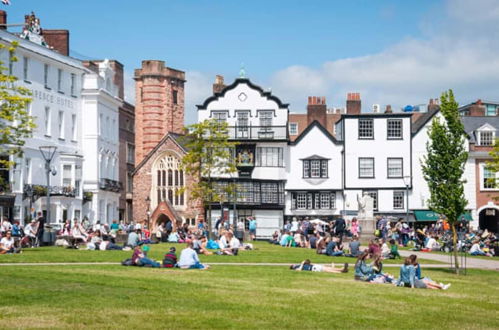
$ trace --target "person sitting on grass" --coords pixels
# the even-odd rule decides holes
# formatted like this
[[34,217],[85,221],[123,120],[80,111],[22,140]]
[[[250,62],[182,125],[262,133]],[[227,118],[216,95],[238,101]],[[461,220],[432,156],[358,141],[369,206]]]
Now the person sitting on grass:
[[279,231],[276,230],[273,234],[271,239],[269,241],[270,244],[279,244]]
[[381,249],[379,244],[379,240],[377,238],[372,240],[368,246],[369,257],[373,258],[376,256],[381,254]]
[[166,268],[172,268],[176,267],[177,263],[176,248],[174,247],[170,247],[169,252],[165,254],[163,261],[163,267]]
[[341,256],[343,255],[343,251],[341,250],[340,241],[339,237],[335,236],[334,236],[327,245],[326,248],[326,255],[331,256]]
[[358,257],[360,254],[360,244],[358,236],[354,236],[353,235],[352,240],[349,244],[349,250],[350,250],[349,254],[347,254],[344,256],[351,257]]
[[133,253],[132,258],[133,263],[137,266],[144,266],[148,267],[159,268],[160,264],[157,262],[147,257],[147,253],[148,253],[150,249],[149,246],[145,245],[143,246],[136,246]]
[[390,243],[390,251],[389,258],[392,259],[396,259],[396,258],[400,259],[401,257],[398,251],[398,246],[393,238],[392,240],[391,238]]
[[9,230],[5,232],[5,236],[0,240],[0,254],[14,253],[18,253],[21,251],[16,249],[15,249],[14,245],[15,243],[14,239],[12,236],[12,232]]
[[189,242],[184,250],[182,250],[178,264],[178,267],[184,269],[207,269],[210,267],[207,265],[201,264],[198,256],[194,249],[193,250],[192,242]]
[[241,247],[241,245],[238,239],[234,237],[233,233],[229,231],[225,233],[225,234],[220,240],[220,245],[222,254],[227,255],[237,255],[240,247]]
[[475,240],[473,243],[473,244],[469,251],[470,255],[475,256],[493,256],[490,254],[488,254],[481,249],[480,244],[480,240]]
[[284,248],[287,245],[289,233],[287,230],[281,237],[280,242],[279,240],[279,245],[283,246]]
[[373,272],[373,273],[370,277],[369,281],[372,283],[391,283],[394,281],[394,277],[391,275],[383,272],[383,262],[382,264],[383,257],[379,255],[375,257],[375,258],[371,265]]
[[211,255],[214,253],[210,251],[209,252],[207,245],[208,245],[208,241],[207,237],[203,235],[200,238],[201,245],[200,252],[201,253],[205,255]]
[[139,229],[131,231],[128,235],[127,243],[126,245],[131,248],[136,248],[134,247],[138,246],[140,238],[139,237],[140,229]]
[[374,272],[373,268],[365,263],[369,255],[369,251],[364,251],[363,253],[358,256],[355,266],[355,270],[354,277],[355,280],[364,281],[369,281]]
[[326,254],[327,243],[328,244],[330,240],[330,237],[327,237],[327,238],[322,235],[321,234],[316,244],[316,253],[319,254]]
[[[438,283],[434,281],[430,278],[426,277],[423,278],[421,274],[421,268],[416,255],[410,255],[409,258],[411,262],[415,269],[415,276],[416,280],[422,281],[426,287],[426,288],[433,289],[438,289],[447,290],[451,285],[450,283],[446,285],[442,283]],[[422,286],[421,283],[420,286]]]
[[425,248],[429,251],[439,251],[440,249],[440,245],[437,241],[435,236],[429,236],[429,237],[426,243]]
[[312,271],[317,272],[340,273],[347,273],[348,271],[348,263],[345,263],[343,268],[336,268],[336,267],[333,262],[330,267],[329,265],[311,264],[311,263],[309,259],[307,259],[303,261],[298,265],[291,265],[290,268],[291,270],[300,271]]
[[[383,239],[381,239],[381,253],[380,255],[384,258],[389,258],[390,256],[390,248],[387,243],[387,240]],[[393,240],[392,238],[390,241]]]

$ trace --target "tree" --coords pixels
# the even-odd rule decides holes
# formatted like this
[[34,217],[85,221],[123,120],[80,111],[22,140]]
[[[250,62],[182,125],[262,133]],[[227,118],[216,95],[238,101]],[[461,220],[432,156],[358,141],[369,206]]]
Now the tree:
[[[22,148],[27,138],[31,137],[32,131],[35,127],[33,120],[28,111],[28,107],[31,101],[30,97],[31,93],[28,89],[17,85],[17,77],[13,76],[8,67],[5,67],[4,63],[0,61],[0,156],[0,168],[7,171],[16,164],[13,158],[22,156]],[[18,45],[16,41],[8,45],[0,44],[0,51],[7,50],[9,54],[10,63],[16,62],[15,50]],[[0,176],[0,191],[5,190],[9,182],[4,177]]]
[[229,133],[227,123],[212,119],[191,125],[186,128],[185,145],[188,153],[183,157],[182,162],[186,173],[198,179],[197,184],[182,189],[180,193],[187,189],[189,190],[191,199],[201,199],[204,204],[208,206],[208,217],[207,222],[209,235],[211,236],[212,224],[211,225],[212,202],[224,202],[227,198],[227,196],[233,194],[234,188],[234,184],[229,184],[222,186],[212,179],[216,177],[220,177],[229,178],[237,172],[236,161],[234,155],[236,143],[228,141]]
[[424,178],[427,181],[430,193],[430,198],[428,204],[431,210],[445,216],[450,225],[452,230],[456,273],[459,273],[459,267],[457,251],[457,232],[456,227],[459,221],[458,217],[465,212],[465,207],[468,203],[464,195],[464,185],[465,181],[463,178],[465,164],[468,157],[465,144],[465,131],[458,112],[458,105],[454,98],[452,90],[447,91],[441,95],[441,112],[444,118],[444,123],[437,118],[433,120],[429,133],[429,140],[426,146],[427,154],[424,158],[422,166]]

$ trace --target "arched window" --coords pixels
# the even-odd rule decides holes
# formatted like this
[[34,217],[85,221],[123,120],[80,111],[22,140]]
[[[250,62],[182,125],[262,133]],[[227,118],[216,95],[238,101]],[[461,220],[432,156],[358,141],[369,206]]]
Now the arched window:
[[169,169],[168,172],[168,186],[173,186],[173,173],[171,169]]
[[168,191],[168,200],[171,201],[169,202],[173,204],[173,192],[170,188]]
[[[174,206],[179,206],[184,205],[185,198],[184,194],[178,194],[179,189],[184,185],[184,173],[181,168],[182,164],[180,160],[172,154],[166,154],[155,162],[152,170],[157,172],[157,178],[152,180],[153,188],[157,193],[157,203],[167,200]],[[155,207],[154,203],[151,207]]]

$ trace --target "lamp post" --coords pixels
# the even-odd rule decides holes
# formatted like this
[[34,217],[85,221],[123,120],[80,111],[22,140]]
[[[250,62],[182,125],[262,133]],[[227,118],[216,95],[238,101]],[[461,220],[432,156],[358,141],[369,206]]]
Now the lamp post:
[[147,196],[145,200],[147,204],[147,212],[146,210],[147,218],[147,226],[150,231],[150,213],[151,215],[150,208],[150,202],[151,200],[149,196]]
[[47,185],[47,211],[46,209],[47,217],[47,222],[51,224],[50,213],[50,175],[52,172],[52,175],[56,175],[57,172],[54,170],[52,170],[50,165],[53,158],[57,149],[57,147],[53,146],[40,146],[39,149],[45,161],[45,165]]
[[406,222],[409,223],[409,198],[408,194],[409,186],[411,182],[411,176],[404,176],[403,179],[404,183],[406,187]]

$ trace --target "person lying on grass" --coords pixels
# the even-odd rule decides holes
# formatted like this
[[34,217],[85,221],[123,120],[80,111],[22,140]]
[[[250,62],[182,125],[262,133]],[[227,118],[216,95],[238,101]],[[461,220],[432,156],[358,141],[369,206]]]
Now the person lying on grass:
[[348,263],[345,263],[343,268],[336,268],[335,264],[333,262],[330,267],[329,265],[311,264],[311,260],[307,259],[303,261],[298,265],[291,265],[290,268],[291,270],[300,271],[312,271],[317,272],[340,273],[344,273],[348,272]]
[[177,264],[179,268],[186,269],[207,269],[210,267],[207,265],[201,264],[198,256],[196,252],[193,248],[193,246],[192,242],[188,242],[190,243],[187,243],[187,248],[186,248],[181,252],[180,257],[178,264]]
[[416,275],[416,267],[415,267],[412,259],[409,257],[404,260],[404,265],[401,266],[400,273],[400,277],[397,282],[397,286],[403,286],[412,288],[433,289],[440,289],[447,290],[450,286],[450,284],[445,285],[441,285],[436,283],[432,281],[431,283],[428,281],[426,282],[417,278]]

